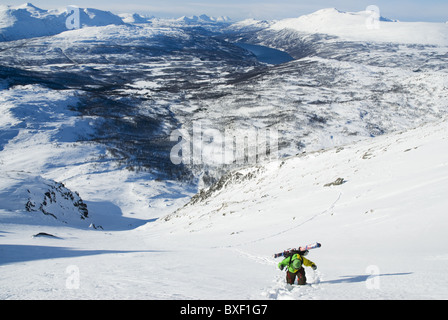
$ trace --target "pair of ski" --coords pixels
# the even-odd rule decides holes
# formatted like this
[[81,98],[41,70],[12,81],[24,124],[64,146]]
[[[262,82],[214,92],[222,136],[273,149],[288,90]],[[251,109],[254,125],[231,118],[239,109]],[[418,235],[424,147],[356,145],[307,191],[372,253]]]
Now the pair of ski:
[[283,257],[289,256],[290,253],[304,252],[308,250],[321,247],[321,244],[317,242],[311,244],[304,246],[303,246],[296,248],[291,248],[279,253],[274,254],[274,258]]

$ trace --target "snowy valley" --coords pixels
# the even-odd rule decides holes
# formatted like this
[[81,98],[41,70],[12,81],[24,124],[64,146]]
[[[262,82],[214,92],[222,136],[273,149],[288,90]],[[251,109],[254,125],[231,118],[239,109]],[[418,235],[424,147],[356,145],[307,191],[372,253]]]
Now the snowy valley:
[[[79,9],[80,28],[66,30],[71,13],[65,9],[45,10],[26,4],[0,8],[0,299],[240,299],[244,300],[321,299],[448,299],[448,252],[446,248],[448,173],[448,25],[443,23],[404,23],[380,17],[373,27],[368,27],[370,11],[349,13],[327,8],[306,16],[278,21],[234,20],[201,16],[164,19],[90,9]],[[216,161],[220,132],[232,136],[267,129],[277,132],[278,146],[270,149],[270,157],[252,161],[243,151],[263,142],[248,135],[242,154],[227,162]],[[323,246],[310,252],[309,258],[319,266],[315,272],[307,267],[308,286],[287,286],[273,253],[317,241]],[[202,162],[173,163],[173,149],[179,142],[172,132],[182,132],[194,138],[198,125],[201,131]],[[192,140],[191,155],[199,151]]]

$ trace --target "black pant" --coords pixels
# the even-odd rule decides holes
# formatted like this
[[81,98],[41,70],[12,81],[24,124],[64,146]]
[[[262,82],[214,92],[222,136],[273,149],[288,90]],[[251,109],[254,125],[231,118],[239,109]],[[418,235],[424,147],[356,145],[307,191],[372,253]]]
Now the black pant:
[[301,267],[296,273],[292,273],[289,271],[286,272],[286,282],[289,284],[294,284],[296,278],[297,276],[297,284],[300,285],[304,285],[306,284],[306,280],[305,271],[303,267]]

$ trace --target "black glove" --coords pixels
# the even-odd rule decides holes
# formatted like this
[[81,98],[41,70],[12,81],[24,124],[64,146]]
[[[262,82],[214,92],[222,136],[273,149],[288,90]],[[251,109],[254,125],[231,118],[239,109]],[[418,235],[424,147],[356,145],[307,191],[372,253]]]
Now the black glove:
[[311,267],[314,271],[315,269],[316,271],[317,267],[316,265],[312,265]]

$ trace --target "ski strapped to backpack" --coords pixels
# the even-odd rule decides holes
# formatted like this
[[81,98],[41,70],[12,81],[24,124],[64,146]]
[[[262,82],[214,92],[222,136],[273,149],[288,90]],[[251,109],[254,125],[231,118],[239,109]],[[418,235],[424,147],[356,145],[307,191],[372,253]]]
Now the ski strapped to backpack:
[[274,258],[282,257],[286,258],[293,255],[298,253],[298,254],[302,255],[305,251],[312,249],[321,247],[321,244],[317,242],[311,244],[304,246],[303,246],[296,248],[291,248],[279,253],[274,254]]

